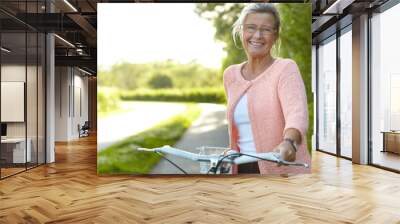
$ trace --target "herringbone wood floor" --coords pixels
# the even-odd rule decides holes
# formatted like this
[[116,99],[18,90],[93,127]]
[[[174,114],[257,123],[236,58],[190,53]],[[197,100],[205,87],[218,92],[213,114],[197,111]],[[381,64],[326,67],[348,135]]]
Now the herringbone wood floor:
[[90,137],[67,144],[58,144],[56,148],[56,163],[40,167],[7,179],[0,181],[0,223],[172,223],[380,223],[400,223],[400,175],[368,166],[351,165],[352,162],[317,152],[313,154],[313,174],[293,176],[287,178],[278,176],[252,177],[247,176],[218,178],[202,177],[147,177],[115,176],[99,177],[96,173],[96,138]]

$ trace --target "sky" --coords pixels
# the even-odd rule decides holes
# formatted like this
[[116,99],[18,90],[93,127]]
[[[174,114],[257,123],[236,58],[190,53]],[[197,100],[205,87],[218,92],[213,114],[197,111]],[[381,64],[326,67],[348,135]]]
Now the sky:
[[101,68],[108,69],[114,64],[122,62],[137,63],[143,63],[155,61],[164,61],[170,59],[182,63],[187,63],[194,60],[207,67],[219,68],[222,60],[225,54],[223,50],[223,44],[214,40],[215,29],[210,21],[200,17],[194,12],[195,4],[191,3],[164,4],[146,3],[128,4],[130,3],[98,3],[98,26],[97,28],[98,64]]

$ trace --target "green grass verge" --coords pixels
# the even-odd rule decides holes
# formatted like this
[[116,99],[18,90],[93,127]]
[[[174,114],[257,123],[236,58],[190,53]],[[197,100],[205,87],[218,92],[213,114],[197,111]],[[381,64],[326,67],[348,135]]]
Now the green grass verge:
[[99,174],[146,174],[150,172],[153,166],[157,164],[161,157],[157,153],[139,151],[135,150],[139,147],[151,148],[158,147],[165,145],[174,145],[191,125],[193,121],[197,119],[200,114],[201,110],[196,104],[189,104],[187,108],[184,112],[173,117],[145,131],[133,136],[127,138],[103,150],[98,153],[97,170]]
[[153,90],[145,89],[129,91],[121,91],[120,96],[122,100],[128,100],[151,101],[156,101],[193,102],[223,103],[227,102],[226,101],[225,93],[223,88],[192,88],[190,89],[161,89]]

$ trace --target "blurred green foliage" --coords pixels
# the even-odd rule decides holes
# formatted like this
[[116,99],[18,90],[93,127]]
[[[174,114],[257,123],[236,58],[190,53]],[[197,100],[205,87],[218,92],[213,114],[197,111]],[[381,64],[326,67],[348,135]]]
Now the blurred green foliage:
[[238,46],[234,43],[231,32],[232,32],[232,26],[237,19],[240,13],[244,6],[242,3],[238,4],[230,3],[197,3],[196,6],[195,12],[202,17],[207,19],[211,21],[216,29],[215,38],[217,41],[221,41],[225,45],[224,50],[227,55],[222,61],[221,74],[229,65],[236,64],[242,62],[246,60],[246,55],[241,47],[240,40],[237,41]]
[[213,88],[202,88],[180,89],[161,89],[155,90],[145,89],[141,89],[130,91],[121,91],[120,94],[122,100],[131,100],[154,101],[164,101],[187,102],[197,102],[220,103],[225,103],[226,99],[224,90],[221,86],[220,88],[215,87]]
[[156,62],[144,64],[138,64],[122,63],[114,65],[109,70],[101,69],[99,70],[98,79],[98,86],[106,86],[129,90],[134,90],[140,88],[182,88],[211,87],[222,87],[222,74],[219,73],[218,69],[204,67],[200,64],[193,62],[182,64],[169,60],[162,62]]
[[159,89],[168,88],[172,88],[173,86],[173,82],[171,78],[169,76],[161,74],[155,74],[149,79],[148,84],[151,87],[149,88]]
[[111,88],[104,87],[100,87],[98,88],[97,97],[97,111],[101,113],[106,113],[118,110],[120,107],[119,103],[120,99],[119,91],[116,90]]

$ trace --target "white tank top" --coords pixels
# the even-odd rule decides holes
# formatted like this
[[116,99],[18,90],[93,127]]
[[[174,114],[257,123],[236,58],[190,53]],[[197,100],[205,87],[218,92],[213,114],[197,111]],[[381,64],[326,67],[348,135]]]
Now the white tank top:
[[240,99],[235,108],[234,113],[234,121],[236,126],[237,126],[239,134],[238,145],[240,149],[240,152],[245,153],[256,153],[255,144],[254,144],[252,131],[249,117],[247,104],[248,104],[247,98],[247,94],[244,94]]

